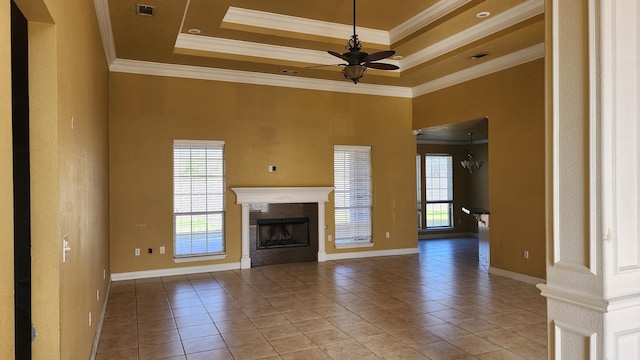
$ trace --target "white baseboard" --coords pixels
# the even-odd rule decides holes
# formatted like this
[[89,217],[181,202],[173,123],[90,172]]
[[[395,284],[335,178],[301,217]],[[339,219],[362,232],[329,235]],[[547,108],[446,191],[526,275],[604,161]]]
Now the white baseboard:
[[240,262],[233,262],[235,263],[230,263],[211,265],[184,267],[152,270],[118,273],[111,273],[111,281],[118,281],[138,279],[147,278],[167,276],[181,275],[221,271],[235,270],[240,269]]
[[404,255],[411,254],[415,254],[419,253],[418,248],[404,248],[402,249],[380,250],[368,251],[335,253],[331,254],[326,254],[326,260],[338,260],[349,259],[362,258],[384,256]]
[[446,239],[444,238],[478,238],[478,233],[474,233],[469,232],[465,233],[439,233],[435,234],[423,233],[418,233],[418,239],[421,240]]
[[542,283],[546,283],[546,280],[510,271],[498,268],[493,267],[489,267],[489,273],[492,274],[509,278],[523,282],[535,285]]
[[106,312],[106,308],[108,303],[111,285],[112,281],[109,281],[104,299],[104,300],[98,323],[96,328],[96,332],[93,343],[90,358],[90,360],[95,360],[97,353],[100,338]]

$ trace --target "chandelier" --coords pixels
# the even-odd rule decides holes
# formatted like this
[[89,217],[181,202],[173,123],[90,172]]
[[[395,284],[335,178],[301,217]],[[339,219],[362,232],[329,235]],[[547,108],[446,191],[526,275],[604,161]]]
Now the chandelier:
[[478,170],[482,167],[483,163],[482,161],[474,159],[473,154],[472,145],[473,147],[473,141],[472,137],[473,133],[468,133],[469,137],[469,151],[467,155],[467,159],[461,161],[461,164],[463,168],[469,171],[469,173],[472,173]]

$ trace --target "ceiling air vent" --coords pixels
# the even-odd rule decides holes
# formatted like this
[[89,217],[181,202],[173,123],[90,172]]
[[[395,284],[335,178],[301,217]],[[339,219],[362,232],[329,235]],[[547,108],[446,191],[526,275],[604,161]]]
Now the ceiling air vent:
[[491,54],[487,52],[482,52],[480,53],[479,53],[469,57],[469,59],[473,60],[477,60],[487,56]]
[[149,16],[154,16],[155,10],[155,6],[145,5],[141,4],[137,4],[136,7],[136,11],[138,15]]

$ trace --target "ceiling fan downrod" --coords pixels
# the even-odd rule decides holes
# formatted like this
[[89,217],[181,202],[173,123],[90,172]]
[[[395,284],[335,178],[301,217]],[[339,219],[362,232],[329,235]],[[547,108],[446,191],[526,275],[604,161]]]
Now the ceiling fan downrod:
[[356,30],[356,0],[354,0],[353,3],[353,34],[349,40],[348,41],[346,46],[344,47],[348,50],[361,50],[362,46],[361,42],[358,37]]

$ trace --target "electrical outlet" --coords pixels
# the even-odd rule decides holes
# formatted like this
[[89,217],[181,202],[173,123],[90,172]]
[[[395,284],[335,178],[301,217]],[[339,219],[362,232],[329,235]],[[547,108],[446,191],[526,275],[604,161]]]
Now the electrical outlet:
[[385,235],[385,236],[388,240],[390,237],[390,232],[387,231]]
[[92,314],[93,313],[89,312],[88,321],[90,328],[92,325]]
[[153,253],[153,249],[152,248],[148,248],[148,254],[152,254]]
[[96,298],[99,303],[100,300],[100,291],[98,288],[96,291]]
[[524,259],[528,259],[529,258],[529,254],[528,250],[524,250],[523,255]]
[[140,248],[135,248],[135,256],[140,256]]
[[103,268],[103,279],[106,279],[106,268]]
[[165,246],[160,246],[159,250],[160,254],[165,254]]
[[332,240],[332,235],[328,235],[328,241],[331,242]]

